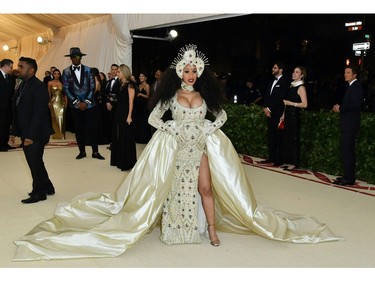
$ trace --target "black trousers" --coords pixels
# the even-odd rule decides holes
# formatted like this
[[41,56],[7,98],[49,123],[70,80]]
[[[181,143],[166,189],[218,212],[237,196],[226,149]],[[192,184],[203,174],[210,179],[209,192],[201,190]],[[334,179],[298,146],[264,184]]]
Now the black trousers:
[[344,173],[343,178],[348,181],[355,181],[355,168],[356,160],[355,149],[356,139],[358,132],[358,130],[342,130],[341,133],[341,152],[343,161],[343,165]]
[[10,124],[10,113],[8,108],[0,108],[0,147],[6,148],[9,140]]
[[74,124],[75,130],[75,134],[80,153],[85,152],[85,145],[89,143],[92,147],[92,153],[98,152],[98,136],[99,138],[98,130],[96,106],[94,108],[83,110],[76,109],[72,109],[72,116]]
[[47,191],[53,189],[53,185],[49,178],[47,171],[45,167],[43,159],[44,149],[45,145],[49,142],[49,136],[41,139],[34,139],[32,144],[27,146],[23,146],[23,151],[27,162],[30,169],[33,181],[32,186],[32,193],[36,195],[45,195]]

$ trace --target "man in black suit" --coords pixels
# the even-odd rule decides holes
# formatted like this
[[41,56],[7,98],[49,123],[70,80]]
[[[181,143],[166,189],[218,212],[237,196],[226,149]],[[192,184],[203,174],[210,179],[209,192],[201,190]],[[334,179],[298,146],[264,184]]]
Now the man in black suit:
[[285,66],[282,62],[277,62],[273,65],[272,72],[274,79],[270,83],[264,97],[264,107],[263,111],[268,119],[268,150],[269,154],[267,160],[259,162],[262,163],[273,163],[274,166],[279,166],[283,164],[283,155],[282,134],[282,130],[278,129],[278,125],[281,117],[284,111],[284,105],[283,100],[288,92],[290,85],[289,81],[283,74]]
[[117,96],[120,90],[120,82],[118,78],[118,64],[111,64],[111,79],[108,80],[104,90],[103,91],[104,96],[106,101],[106,105],[107,111],[104,117],[104,122],[103,126],[104,136],[106,140],[106,143],[110,143],[112,138],[112,133],[115,113],[116,109],[117,101]]
[[34,203],[42,200],[46,200],[46,195],[51,195],[55,193],[53,185],[49,178],[48,174],[43,161],[44,147],[49,141],[50,135],[54,133],[51,123],[49,107],[48,108],[49,96],[47,88],[35,75],[37,71],[37,63],[33,58],[22,57],[19,59],[18,68],[19,74],[22,81],[16,92],[13,103],[13,112],[14,116],[11,130],[10,141],[11,145],[15,143],[15,135],[21,138],[24,154],[31,172],[33,181],[32,186],[32,190],[29,194],[29,198],[21,200],[22,203]]
[[43,82],[44,82],[46,86],[48,86],[48,82],[53,80],[54,79],[53,74],[53,73],[56,68],[57,67],[53,66],[51,67],[50,68],[50,74],[44,77]]
[[349,85],[344,95],[341,105],[337,104],[333,105],[333,111],[340,114],[341,147],[341,152],[342,156],[344,173],[343,177],[338,177],[334,183],[341,185],[353,185],[355,182],[355,166],[356,162],[355,155],[355,146],[356,140],[360,127],[360,119],[363,102],[364,92],[361,84],[357,79],[358,72],[356,66],[347,66],[344,73],[345,80]]
[[154,78],[155,79],[154,81],[151,85],[150,90],[150,98],[157,93],[157,90],[161,82],[162,77],[163,73],[164,72],[160,69],[158,69],[155,71]]
[[9,59],[3,59],[0,63],[0,151],[6,151],[10,148],[8,144],[11,118],[11,108],[12,104],[11,103],[14,93],[14,81],[11,76],[13,68],[13,61]]

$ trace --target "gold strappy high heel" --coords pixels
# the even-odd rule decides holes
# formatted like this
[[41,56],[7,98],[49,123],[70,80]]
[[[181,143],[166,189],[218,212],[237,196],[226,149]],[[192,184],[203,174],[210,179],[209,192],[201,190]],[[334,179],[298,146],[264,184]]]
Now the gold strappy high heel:
[[215,227],[215,224],[210,225],[209,223],[208,226],[208,232],[210,241],[212,246],[216,247],[220,246],[221,243],[217,236],[216,234],[216,239],[214,240],[212,240],[210,232],[210,227]]

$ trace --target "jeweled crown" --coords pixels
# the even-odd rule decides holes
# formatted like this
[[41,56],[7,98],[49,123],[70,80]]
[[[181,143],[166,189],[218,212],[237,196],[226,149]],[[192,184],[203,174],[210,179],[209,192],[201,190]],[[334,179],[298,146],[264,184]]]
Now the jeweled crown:
[[189,64],[191,66],[195,65],[197,69],[198,77],[200,77],[204,70],[205,65],[209,65],[208,60],[205,55],[201,52],[197,50],[197,46],[193,44],[188,44],[190,45],[186,45],[180,49],[178,54],[171,65],[171,68],[176,70],[177,75],[182,79],[183,70],[185,66]]

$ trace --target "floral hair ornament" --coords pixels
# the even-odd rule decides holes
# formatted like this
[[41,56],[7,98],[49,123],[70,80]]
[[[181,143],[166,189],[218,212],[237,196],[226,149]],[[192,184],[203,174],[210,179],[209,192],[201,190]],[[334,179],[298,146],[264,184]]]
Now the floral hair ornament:
[[189,64],[191,66],[195,65],[197,69],[198,77],[200,77],[204,70],[205,65],[209,65],[208,60],[205,55],[201,52],[197,50],[197,46],[193,44],[188,44],[190,45],[186,45],[180,49],[178,54],[177,56],[172,63],[170,68],[175,69],[178,76],[182,79],[183,70],[185,66]]

